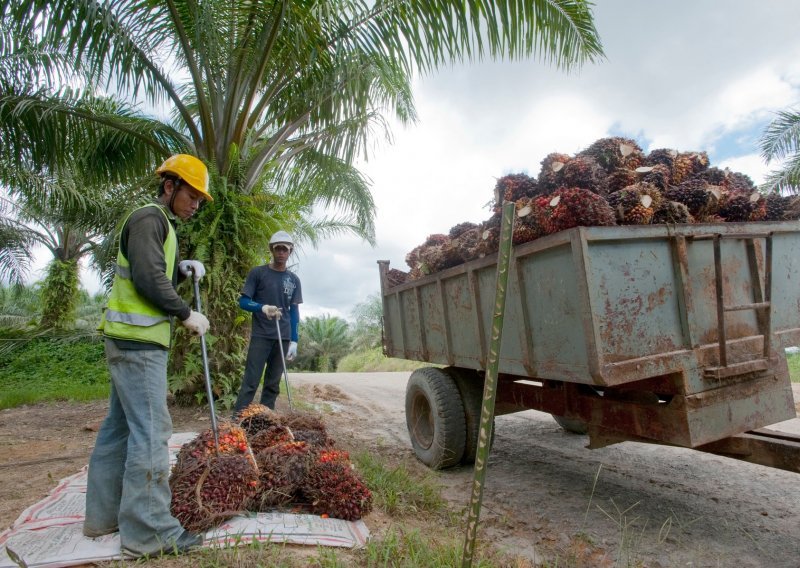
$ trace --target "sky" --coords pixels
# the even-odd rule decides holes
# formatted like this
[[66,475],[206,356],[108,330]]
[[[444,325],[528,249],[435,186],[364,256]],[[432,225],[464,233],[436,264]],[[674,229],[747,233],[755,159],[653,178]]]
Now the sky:
[[[432,233],[447,233],[452,226],[463,221],[481,222],[491,216],[486,204],[491,200],[496,179],[512,172],[538,176],[541,160],[552,151],[573,155],[603,136],[623,136],[635,139],[645,152],[657,148],[707,152],[712,166],[725,167],[747,174],[758,184],[770,168],[759,156],[758,140],[776,112],[800,104],[800,2],[793,0],[674,0],[668,3],[639,0],[598,0],[592,11],[607,59],[568,73],[534,60],[459,64],[413,81],[418,120],[414,126],[393,128],[394,142],[379,144],[370,159],[359,167],[370,178],[377,210],[375,248],[353,236],[324,241],[315,249],[306,244],[296,251],[292,261],[303,285],[302,317],[328,315],[350,318],[354,307],[380,291],[377,260],[390,260],[390,267],[408,271],[404,256]],[[83,283],[91,292],[97,289],[96,277],[84,271]]]

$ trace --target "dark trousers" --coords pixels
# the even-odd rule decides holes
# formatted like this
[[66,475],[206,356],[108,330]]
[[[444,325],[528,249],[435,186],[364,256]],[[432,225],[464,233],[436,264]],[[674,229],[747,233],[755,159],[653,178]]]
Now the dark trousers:
[[[269,339],[261,337],[251,337],[248,352],[244,376],[234,408],[234,412],[239,412],[252,402],[263,375],[264,379],[260,403],[274,410],[276,400],[280,390],[281,375],[283,370],[279,348],[279,342],[275,339]],[[283,341],[284,357],[290,341]]]

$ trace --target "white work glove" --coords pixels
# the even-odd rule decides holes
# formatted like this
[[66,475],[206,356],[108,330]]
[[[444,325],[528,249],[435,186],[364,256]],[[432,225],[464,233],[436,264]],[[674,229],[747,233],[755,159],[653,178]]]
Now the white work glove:
[[209,320],[202,314],[196,311],[192,310],[188,318],[180,322],[195,335],[202,336],[207,332],[210,326]]
[[195,260],[183,260],[179,262],[179,269],[182,274],[188,277],[191,273],[195,280],[199,280],[205,276],[206,272],[205,268],[202,262]]
[[293,361],[297,355],[297,351],[298,343],[292,340],[290,343],[285,357],[287,361]]
[[269,319],[281,319],[281,310],[277,307],[272,305],[264,304],[262,307],[262,311],[265,316]]

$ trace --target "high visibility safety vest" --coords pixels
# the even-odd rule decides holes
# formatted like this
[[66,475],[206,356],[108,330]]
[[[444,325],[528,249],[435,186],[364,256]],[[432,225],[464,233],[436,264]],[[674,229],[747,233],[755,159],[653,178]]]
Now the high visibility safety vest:
[[[170,317],[137,292],[132,281],[129,261],[122,252],[120,236],[120,241],[113,283],[107,307],[103,313],[99,328],[106,337],[154,343],[169,348],[171,333]],[[177,244],[177,237],[171,222],[161,207],[154,203],[142,207],[157,207],[167,219],[168,233],[164,246],[164,255],[167,267],[166,275],[171,281],[174,273]],[[125,218],[126,223],[131,215]]]

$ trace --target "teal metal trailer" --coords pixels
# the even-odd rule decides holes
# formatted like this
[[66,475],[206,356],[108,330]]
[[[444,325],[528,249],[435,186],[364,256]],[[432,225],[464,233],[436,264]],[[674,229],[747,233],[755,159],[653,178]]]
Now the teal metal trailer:
[[[552,414],[566,429],[588,433],[591,448],[629,440],[679,445],[800,472],[800,439],[758,430],[796,416],[784,348],[800,345],[800,222],[760,222],[707,224],[594,227],[576,227],[513,248],[499,366],[496,414],[535,409]],[[474,460],[494,298],[497,255],[492,255],[389,288],[389,261],[380,261],[385,355],[439,364],[413,372],[406,393],[406,419],[416,455],[431,467],[440,468]]]

